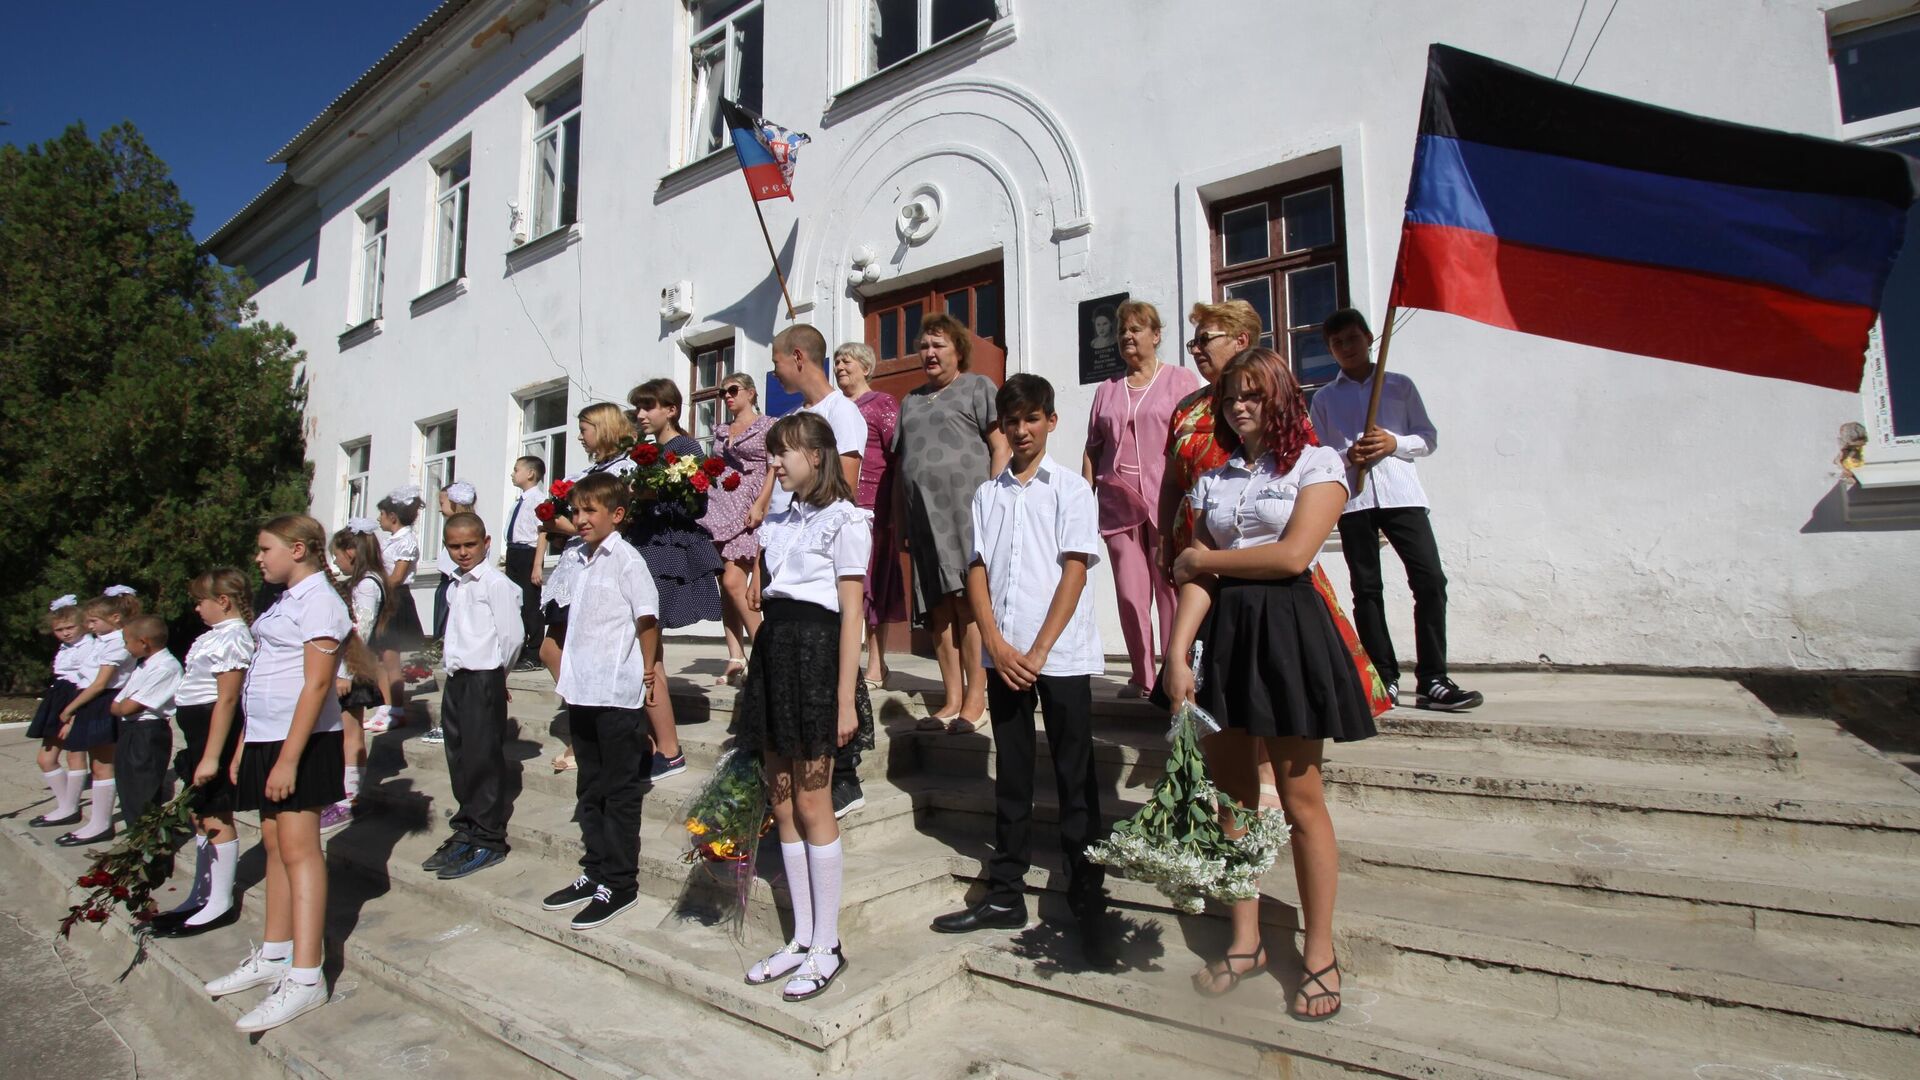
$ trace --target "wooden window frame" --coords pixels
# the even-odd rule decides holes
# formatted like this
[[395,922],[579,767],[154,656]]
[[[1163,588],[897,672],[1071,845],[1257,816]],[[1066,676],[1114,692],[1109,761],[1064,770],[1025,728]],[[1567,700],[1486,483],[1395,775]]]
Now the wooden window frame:
[[[1275,325],[1266,327],[1261,341],[1281,352],[1300,375],[1290,333],[1307,327],[1310,323],[1293,324],[1288,309],[1287,274],[1323,265],[1334,266],[1336,279],[1335,308],[1350,306],[1350,294],[1343,171],[1335,168],[1237,196],[1217,200],[1207,207],[1209,262],[1215,303],[1226,299],[1226,289],[1263,276],[1269,283]],[[1330,188],[1334,234],[1332,243],[1291,253],[1285,250],[1285,220],[1281,209],[1284,199],[1309,193],[1321,188]],[[1229,265],[1225,261],[1223,219],[1229,214],[1263,204],[1267,205],[1267,255],[1263,258]],[[1309,382],[1302,378],[1303,386],[1314,388],[1330,380],[1325,378]]]

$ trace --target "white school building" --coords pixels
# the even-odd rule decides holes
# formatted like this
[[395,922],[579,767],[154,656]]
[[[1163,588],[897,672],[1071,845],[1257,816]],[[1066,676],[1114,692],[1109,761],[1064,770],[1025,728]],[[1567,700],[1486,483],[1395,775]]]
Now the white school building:
[[[1542,0],[447,0],[273,157],[286,173],[205,242],[217,257],[252,274],[261,316],[293,329],[303,350],[313,514],[335,527],[401,483],[473,482],[498,540],[520,453],[575,469],[574,412],[661,375],[682,383],[696,435],[712,433],[723,372],[751,372],[769,403],[769,340],[789,321],[745,184],[714,114],[722,94],[813,140],[799,153],[794,199],[761,204],[800,322],[875,346],[897,392],[919,381],[910,338],[927,312],[953,311],[983,338],[978,371],[1044,374],[1060,391],[1056,459],[1078,461],[1094,386],[1081,381],[1082,304],[1122,294],[1156,303],[1168,323],[1160,357],[1182,365],[1191,303],[1240,296],[1269,314],[1275,342],[1310,384],[1332,374],[1314,327],[1338,303],[1381,317],[1397,244],[1429,43],[1443,42],[1592,88],[1728,120],[1920,151],[1920,17],[1895,0],[1688,0],[1687,4]],[[1901,267],[1859,392],[1843,393],[1576,346],[1419,311],[1396,334],[1390,365],[1416,379],[1440,433],[1435,454],[1419,462],[1449,580],[1453,662],[1782,669],[1920,669],[1920,241]],[[1412,658],[1410,603],[1396,560],[1387,559],[1388,609],[1402,655]],[[1095,571],[1106,651],[1121,652],[1110,573]],[[1849,482],[1836,461],[1845,424],[1863,426],[1865,463]],[[1323,561],[1345,596],[1345,563],[1330,549]],[[430,568],[438,529],[430,513],[421,528]]]

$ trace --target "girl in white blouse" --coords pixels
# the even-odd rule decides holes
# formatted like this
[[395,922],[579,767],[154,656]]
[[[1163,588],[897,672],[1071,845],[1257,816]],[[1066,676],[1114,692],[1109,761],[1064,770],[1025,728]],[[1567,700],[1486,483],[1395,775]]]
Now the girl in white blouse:
[[328,995],[321,973],[327,882],[320,830],[321,811],[344,796],[341,716],[334,683],[341,652],[355,641],[348,609],[329,582],[325,564],[327,536],[320,523],[305,515],[284,515],[267,522],[258,535],[256,560],[266,580],[288,588],[253,624],[256,651],[246,677],[243,698],[246,721],[243,748],[230,774],[236,789],[236,809],[260,811],[263,844],[266,850],[264,943],[233,972],[206,984],[209,994],[219,997],[264,985],[276,986],[266,999],[236,1022],[239,1031],[264,1032],[326,1003]]
[[375,731],[384,731],[389,726],[403,726],[406,720],[407,698],[400,654],[418,650],[425,644],[425,637],[410,587],[422,552],[413,525],[424,506],[419,485],[407,484],[391,492],[377,503],[379,527],[389,534],[379,543],[384,583],[390,609],[376,639],[369,643],[377,654],[383,671],[381,690],[386,703],[384,714],[373,725]]
[[117,740],[117,720],[109,711],[116,692],[125,685],[137,664],[127,649],[122,628],[126,621],[144,613],[141,601],[132,588],[115,584],[81,607],[85,627],[94,640],[85,658],[87,683],[59,713],[61,745],[69,752],[69,783],[73,782],[72,772],[85,768],[92,773],[87,824],[55,839],[59,846],[82,846],[114,837],[112,809],[116,792],[114,763]]
[[[1302,1021],[1324,1021],[1340,1011],[1339,975],[1330,934],[1338,855],[1320,780],[1324,740],[1348,741],[1374,735],[1371,707],[1348,653],[1311,579],[1311,564],[1336,523],[1348,497],[1344,465],[1336,451],[1309,444],[1306,403],[1287,361],[1271,349],[1253,347],[1232,358],[1219,379],[1216,401],[1222,421],[1215,434],[1234,455],[1228,463],[1201,476],[1190,497],[1196,514],[1195,539],[1173,564],[1179,596],[1165,679],[1172,702],[1196,702],[1227,726],[1204,746],[1215,782],[1244,807],[1258,805],[1255,740],[1263,740],[1279,781],[1280,801],[1292,828],[1291,850],[1301,899],[1305,977],[1288,1013]],[[1232,905],[1233,936],[1226,956],[1194,975],[1196,991],[1218,997],[1266,966],[1256,898]],[[1204,646],[1198,685],[1188,654],[1197,638]]]
[[50,602],[44,629],[60,643],[51,664],[51,678],[29,726],[28,737],[42,740],[36,762],[50,791],[55,796],[55,807],[29,821],[32,826],[43,827],[75,824],[79,822],[78,809],[84,770],[69,771],[61,765],[60,713],[89,681],[94,673],[84,666],[92,648],[92,639],[87,635],[76,596],[69,594]]
[[797,1002],[822,994],[846,965],[837,930],[844,858],[830,793],[835,749],[851,744],[873,747],[873,717],[866,689],[858,677],[864,621],[864,583],[871,547],[871,514],[854,506],[854,493],[840,468],[834,431],[823,417],[803,410],[780,420],[766,434],[773,479],[794,497],[787,510],[768,516],[759,528],[762,568],[749,599],[764,615],[731,729],[739,748],[762,753],[794,916],[794,934],[788,945],[750,968],[746,982],[756,985],[786,977],[783,998]]
[[176,696],[176,719],[186,745],[176,761],[176,774],[195,788],[196,861],[192,886],[184,903],[149,923],[156,936],[192,936],[228,925],[238,918],[232,894],[239,845],[234,820],[230,772],[238,747],[242,722],[240,704],[245,677],[255,651],[251,628],[250,583],[238,569],[223,567],[201,574],[188,585],[195,610],[208,627],[189,647]]
[[[336,682],[343,716],[343,751],[345,758],[345,798],[322,814],[323,833],[350,822],[353,801],[357,798],[367,758],[366,733],[384,733],[389,727],[382,703],[382,673],[369,655],[358,650],[343,651]],[[343,579],[338,585],[361,643],[372,640],[387,626],[387,613],[392,610],[384,578],[374,522],[355,517],[331,536],[331,553]],[[366,709],[374,707],[374,716],[368,719]]]

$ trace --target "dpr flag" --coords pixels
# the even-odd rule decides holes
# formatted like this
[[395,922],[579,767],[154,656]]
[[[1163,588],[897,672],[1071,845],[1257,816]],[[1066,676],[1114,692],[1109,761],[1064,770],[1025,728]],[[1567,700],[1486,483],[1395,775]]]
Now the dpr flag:
[[811,140],[807,135],[787,130],[756,116],[734,102],[722,98],[720,105],[753,200],[760,201],[784,196],[792,199],[791,185],[798,149]]
[[1717,121],[1574,87],[1452,47],[1432,45],[1401,246],[1390,305],[1445,311],[1488,324],[1614,350],[1851,391],[1860,387],[1868,336],[1902,240],[1917,186],[1913,161],[1895,152]]

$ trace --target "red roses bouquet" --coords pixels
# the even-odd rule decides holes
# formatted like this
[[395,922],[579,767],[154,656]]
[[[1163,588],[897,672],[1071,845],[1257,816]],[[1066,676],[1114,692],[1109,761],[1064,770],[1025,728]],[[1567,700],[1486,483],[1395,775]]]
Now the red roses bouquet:
[[728,470],[724,460],[718,457],[685,456],[663,451],[655,443],[639,443],[628,454],[637,466],[628,476],[636,496],[663,504],[679,503],[696,518],[704,513],[707,494],[716,482],[726,491],[735,490],[741,482],[739,473]]
[[536,506],[534,512],[537,519],[543,523],[549,522],[558,517],[571,517],[573,510],[569,497],[574,485],[573,481],[563,479],[555,481],[550,487],[548,499]]

